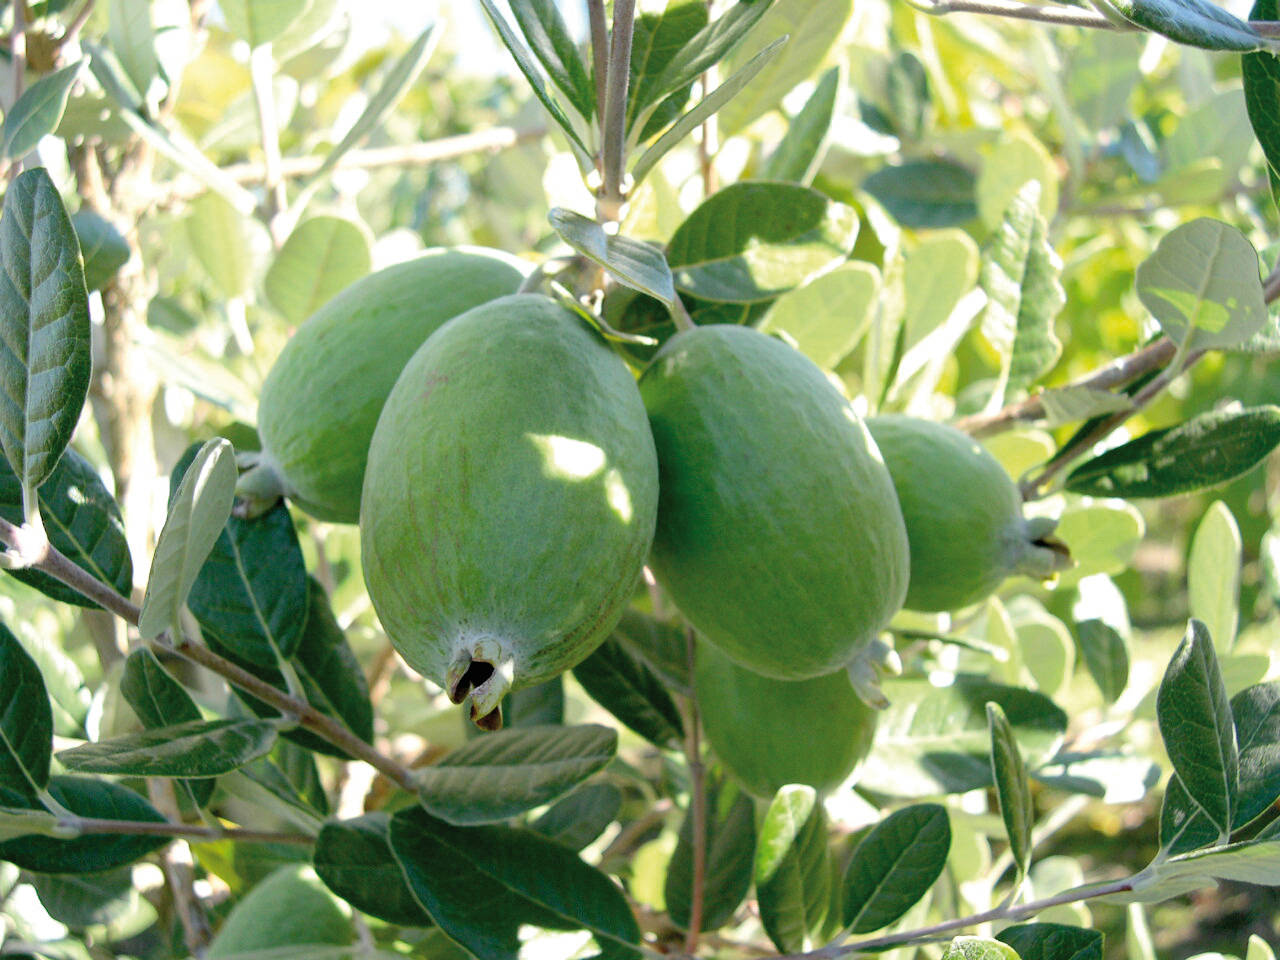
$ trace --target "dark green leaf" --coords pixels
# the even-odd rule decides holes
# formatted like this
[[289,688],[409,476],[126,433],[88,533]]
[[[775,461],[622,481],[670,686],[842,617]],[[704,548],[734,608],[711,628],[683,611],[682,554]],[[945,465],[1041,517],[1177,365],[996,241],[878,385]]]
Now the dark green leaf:
[[420,802],[431,813],[455,825],[483,824],[507,819],[554,799],[601,768],[617,753],[617,731],[596,724],[570,727],[546,726],[499,731],[476,739],[444,756],[438,763],[418,773]]
[[[201,720],[201,714],[190,694],[165,670],[155,655],[149,649],[142,647],[132,652],[126,660],[120,686],[120,692],[144,726],[152,729]],[[211,799],[216,783],[212,780],[184,781],[184,788],[189,791],[193,801],[199,807],[206,806]]]
[[139,631],[144,639],[152,639],[175,624],[204,562],[218,539],[231,511],[237,475],[232,447],[224,438],[213,438],[204,445],[181,476],[181,483],[173,483],[168,516],[159,536],[153,555],[151,570],[139,617]]
[[1072,470],[1064,483],[1068,490],[1093,496],[1133,498],[1174,496],[1224,483],[1252,469],[1280,443],[1280,407],[1264,406],[1251,408],[1230,408],[1199,415],[1175,427],[1150,431],[1139,438],[1112,449]]
[[74,433],[87,395],[91,368],[88,299],[78,242],[59,193],[43,167],[20,173],[5,191],[0,229],[0,329],[4,346],[0,353],[0,445],[22,484],[28,512],[37,487],[50,475]]
[[1246,22],[1239,19],[1220,6],[1207,0],[1107,0],[1126,19],[1143,28],[1170,38],[1180,43],[1211,50],[1245,53],[1261,50],[1275,50],[1274,42],[1260,35]]
[[476,956],[497,960],[516,960],[519,948],[518,930],[523,923],[551,929],[585,929],[594,934],[604,959],[637,957],[640,932],[623,894],[610,878],[581,861],[571,850],[532,831],[497,826],[453,827],[415,807],[393,815],[389,832],[390,845],[413,895],[442,930]]
[[756,854],[754,877],[761,920],[771,941],[781,952],[797,952],[803,949],[807,937],[815,937],[825,918],[831,901],[832,870],[827,847],[827,818],[811,787],[789,785],[780,791],[771,804],[764,821]]
[[[706,867],[701,931],[714,931],[729,921],[747,893],[752,877],[755,842],[754,806],[749,796],[729,780],[718,780],[709,784],[706,793]],[[686,815],[665,881],[665,901],[672,922],[686,930],[691,919],[690,909],[693,878],[693,820],[691,813]]]
[[9,630],[0,624],[0,787],[26,798],[34,799],[49,783],[53,731],[51,706],[42,676],[35,662]]
[[137,897],[132,878],[132,867],[125,866],[101,873],[86,875],[33,874],[30,879],[42,905],[51,917],[74,930],[82,930],[87,927],[106,925],[122,917],[136,906]]
[[885,79],[887,111],[896,133],[903,139],[918,140],[924,133],[928,108],[930,104],[930,92],[927,69],[918,55],[909,50],[899,50],[889,65]]
[[1027,923],[1007,927],[997,934],[997,938],[1014,949],[1022,960],[1102,960],[1104,935],[1097,931],[1056,923]]
[[1159,833],[1161,849],[1170,855],[1176,855],[1216,843],[1223,836],[1220,831],[1187,792],[1178,775],[1174,772],[1168,782],[1162,804],[1159,823]]
[[326,815],[330,813],[329,800],[326,787],[321,778],[315,754],[311,750],[282,738],[276,741],[268,755],[271,761],[290,783],[307,804],[317,811]]
[[629,650],[637,654],[658,673],[669,689],[678,693],[688,693],[689,685],[686,639],[683,630],[628,607],[624,612],[613,634],[613,638],[619,641]]
[[1270,835],[1270,830],[1263,830],[1258,839],[1196,851],[1153,863],[1131,879],[1132,890],[1107,897],[1108,902],[1156,902],[1212,885],[1214,880],[1228,880],[1246,883],[1274,886],[1280,881],[1280,841]]
[[70,217],[82,251],[87,289],[91,291],[103,289],[132,255],[127,239],[109,221],[85,207]]
[[849,257],[860,223],[854,210],[801,185],[766,182],[738,182],[715,193],[690,214],[673,235],[666,251],[677,289],[709,301],[748,304],[771,300]]
[[1080,650],[1086,666],[1106,703],[1114,703],[1128,684],[1129,668],[1129,657],[1127,644],[1122,636],[1112,627],[1100,619],[1089,619],[1075,625]]
[[883,820],[860,842],[846,871],[844,881],[843,920],[853,933],[864,933],[879,929],[895,921],[923,897],[937,879],[945,865],[951,842],[950,822],[946,809],[938,804],[918,804],[896,811]]
[[809,185],[823,160],[840,84],[840,69],[833,66],[824,73],[804,106],[788,124],[786,133],[762,166],[761,175],[763,179],[789,181]]
[[620,283],[660,300],[668,307],[672,306],[676,296],[669,267],[661,251],[652,245],[617,235],[607,234],[599,223],[567,209],[556,206],[548,215],[549,222],[565,242],[589,259],[603,267]]
[[271,721],[239,719],[219,719],[210,721],[198,720],[149,730],[84,745],[59,752],[58,759],[66,768],[81,772],[144,777],[211,777],[229,772],[267,753],[276,739],[276,727]]
[[700,0],[671,0],[662,11],[639,13],[634,22],[627,116],[628,136],[634,135],[635,118],[642,108],[653,107],[653,112],[640,137],[641,142],[671,122],[687,100],[691,89],[691,83],[667,98],[656,89],[655,82],[669,63],[708,22],[708,7]]
[[618,816],[623,799],[620,791],[610,783],[590,783],[580,787],[558,801],[530,825],[532,829],[576,851],[580,851],[598,838]]
[[1032,830],[1034,815],[1028,775],[1011,726],[998,704],[988,703],[986,707],[991,739],[991,762],[999,811],[1007,832],[1012,856],[1020,878],[1026,875],[1029,868],[1032,854]]
[[1236,694],[1231,700],[1231,705],[1239,754],[1239,789],[1237,805],[1233,813],[1233,829],[1244,827],[1270,808],[1280,794],[1280,683],[1271,682],[1254,685]]
[[34,149],[42,138],[56,130],[65,110],[70,91],[85,62],[81,60],[40,78],[24,91],[6,114],[0,134],[0,153],[6,160],[19,160]]
[[[521,728],[534,726],[563,724],[565,700],[562,675],[549,680],[516,690],[503,699],[501,707],[504,728]],[[469,737],[479,737],[487,735],[468,719],[464,713],[459,712],[459,718]]]
[[390,923],[413,927],[430,926],[432,921],[412,894],[389,843],[390,816],[384,812],[374,812],[356,818],[326,823],[317,837],[313,855],[314,868],[321,879],[333,892],[359,910]]
[[271,303],[292,324],[299,324],[343,289],[368,273],[371,267],[371,254],[367,229],[350,220],[334,216],[316,216],[303,221],[291,233],[272,261],[263,282],[264,291]]
[[288,659],[299,647],[307,618],[308,590],[305,564],[290,513],[282,502],[253,520],[230,516],[192,586],[186,602],[206,635],[244,660],[265,667],[275,667],[281,658]]
[[978,216],[975,190],[976,180],[972,170],[958,163],[942,160],[919,160],[884,168],[870,175],[863,183],[863,189],[877,200],[902,226],[915,229],[939,228],[966,224]]
[[573,669],[574,676],[590,696],[603,706],[629,728],[659,747],[668,747],[681,741],[683,736],[683,723],[678,710],[661,679],[616,639],[609,638],[588,658]]
[[1182,640],[1172,658],[1159,688],[1156,704],[1159,727],[1171,762],[1191,798],[1198,804],[1223,836],[1229,832],[1238,792],[1239,757],[1231,711],[1212,641],[1201,621],[1192,619]]
[[[119,834],[83,834],[71,839],[60,839],[44,836],[28,836],[0,842],[0,860],[9,860],[22,869],[40,873],[84,873],[108,870],[133,862],[169,842],[169,837]],[[164,818],[139,795],[121,785],[97,778],[69,776],[52,776],[48,784],[48,792],[61,806],[82,818],[145,822],[163,822]],[[37,803],[0,789],[0,805],[35,809]]]
[[[119,507],[90,463],[69,446],[37,493],[41,516],[51,544],[76,564],[126,597],[132,590],[133,567]],[[17,579],[61,602],[90,607],[98,606],[77,591],[39,570],[23,568],[9,571]],[[22,524],[22,491],[20,482],[6,461],[0,459],[0,516],[14,524]]]
[[[1260,51],[1244,54],[1241,59],[1243,89],[1248,116],[1256,138],[1261,146],[1268,165],[1273,199],[1277,198],[1276,188],[1280,174],[1280,59],[1270,52]],[[1274,0],[1256,0],[1250,15],[1250,20],[1274,20],[1280,17],[1280,5]]]
[[513,16],[530,47],[551,79],[583,118],[590,119],[595,111],[595,90],[583,64],[576,45],[553,0],[516,0],[510,4]]

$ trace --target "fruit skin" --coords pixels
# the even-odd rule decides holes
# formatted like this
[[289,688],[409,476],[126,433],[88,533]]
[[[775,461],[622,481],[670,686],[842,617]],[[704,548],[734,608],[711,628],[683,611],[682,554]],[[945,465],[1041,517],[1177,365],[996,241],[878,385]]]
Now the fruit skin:
[[411,359],[386,402],[371,445],[361,510],[362,558],[369,595],[390,639],[412,668],[442,684],[455,703],[472,694],[471,718],[488,729],[501,724],[498,704],[505,692],[552,678],[588,656],[614,627],[638,580],[653,534],[657,502],[657,463],[645,413],[633,375],[596,332],[570,312],[545,296],[518,294],[475,308],[440,328]]
[[659,518],[650,564],[655,577],[704,637],[744,667],[778,680],[800,680],[835,671],[867,647],[902,604],[908,576],[907,539],[892,483],[870,437],[848,403],[812,362],[783,342],[745,326],[705,326],[677,334],[657,354],[639,382],[658,451],[660,470]]
[[261,392],[257,417],[263,452],[247,458],[253,469],[243,475],[236,491],[247,501],[249,514],[261,513],[283,495],[320,520],[356,523],[368,448],[382,405],[407,361],[430,334],[452,317],[499,296],[516,292],[528,268],[502,251],[463,247],[436,250],[368,275],[342,291],[299,326],[270,370]]
[[[355,934],[348,913],[341,901],[324,886],[310,866],[298,864],[279,868],[252,888],[231,910],[205,954],[206,960],[215,960],[240,954],[294,946],[336,946],[352,944]],[[281,956],[305,956],[303,952],[290,952]]]
[[867,756],[872,746],[879,712],[861,701],[844,670],[801,681],[782,681],[764,677],[741,667],[707,643],[697,647],[695,677],[700,714],[708,741],[722,764],[753,794],[769,799],[786,783],[805,783],[823,793],[842,784]]
[[1019,573],[1045,578],[1070,564],[1063,545],[1049,536],[1056,522],[1042,518],[1023,518],[1022,499],[1013,481],[997,460],[970,436],[950,426],[904,415],[881,415],[866,420],[894,479],[910,543],[911,576],[905,606],[913,610],[932,612],[959,609],[987,598],[1010,574]]

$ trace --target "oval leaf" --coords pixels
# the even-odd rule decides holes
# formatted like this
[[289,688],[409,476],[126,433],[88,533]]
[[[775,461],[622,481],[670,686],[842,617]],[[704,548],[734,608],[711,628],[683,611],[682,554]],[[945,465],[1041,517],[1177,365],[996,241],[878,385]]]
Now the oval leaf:
[[634,655],[618,640],[609,638],[588,658],[573,668],[574,676],[590,696],[632,730],[656,745],[665,748],[679,743],[683,737],[683,723],[679,711],[661,680],[644,662]]
[[367,232],[352,221],[333,216],[317,216],[304,221],[295,228],[274,258],[264,280],[264,290],[271,303],[292,324],[300,323],[345,287],[367,274],[371,267],[371,252]]
[[806,938],[814,935],[824,922],[831,900],[831,867],[827,844],[827,820],[812,788],[801,785],[790,785],[781,789],[766,812],[756,853],[754,877],[762,923],[772,942],[783,952],[797,952],[803,949]]
[[548,215],[549,222],[563,240],[580,253],[607,270],[618,282],[655,298],[671,309],[676,297],[670,269],[664,256],[659,249],[646,243],[617,235],[607,234],[599,223],[564,208],[556,207]]
[[870,175],[863,183],[863,189],[878,201],[900,225],[913,229],[922,229],[961,226],[977,217],[976,178],[970,169],[958,163],[944,160],[921,160],[883,168]]
[[442,930],[476,956],[501,960],[517,960],[520,946],[518,931],[523,923],[551,929],[586,929],[596,937],[603,958],[636,958],[640,932],[622,891],[607,876],[581,861],[574,852],[536,833],[499,826],[453,827],[414,807],[392,816],[389,833],[390,845],[413,895]]
[[1156,702],[1158,724],[1171,762],[1191,798],[1198,804],[1223,836],[1230,831],[1238,787],[1239,756],[1231,710],[1212,641],[1201,621],[1191,619],[1185,635],[1175,652],[1159,687]]
[[[754,803],[746,793],[727,780],[717,780],[710,783],[706,792],[706,844],[704,893],[701,931],[713,931],[728,922],[747,893],[751,882],[755,843]],[[687,929],[691,921],[691,894],[693,882],[693,818],[691,812],[684,818],[676,848],[669,863],[664,892],[668,915],[677,926]]]
[[975,936],[955,937],[942,955],[941,960],[1020,960],[1018,954],[1007,945],[998,941]]
[[[167,672],[150,648],[142,647],[135,650],[127,657],[120,683],[120,692],[144,726],[153,729],[201,720],[203,715],[185,688]],[[212,798],[216,784],[212,779],[185,781],[184,785],[197,807],[206,806]]]
[[1025,876],[1029,868],[1032,854],[1032,829],[1034,817],[1028,774],[1011,726],[998,704],[989,702],[986,707],[991,739],[991,762],[999,811],[1005,826],[1013,859],[1020,879]]
[[1129,666],[1129,657],[1127,645],[1123,637],[1112,627],[1100,619],[1094,618],[1077,623],[1076,629],[1080,650],[1086,666],[1106,703],[1114,703],[1128,684]]
[[896,811],[878,824],[859,844],[846,870],[844,881],[843,920],[853,933],[864,933],[879,929],[895,921],[921,899],[937,879],[945,865],[951,842],[950,821],[945,808],[937,804],[918,804]]
[[53,729],[51,705],[41,673],[36,663],[8,629],[0,624],[0,786],[27,798],[34,798],[49,784]]
[[998,939],[1013,948],[1022,960],[1103,960],[1103,934],[1097,931],[1056,923],[1028,923],[1007,927],[997,935]]
[[88,299],[78,242],[60,195],[44,168],[35,168],[16,176],[5,194],[0,229],[0,326],[4,348],[0,353],[0,387],[5,402],[0,403],[0,444],[23,488],[28,514],[37,487],[50,475],[75,431],[87,393],[91,369]]
[[1091,495],[1129,498],[1174,496],[1222,484],[1245,473],[1262,461],[1280,442],[1280,407],[1263,406],[1252,408],[1221,410],[1199,415],[1178,426],[1148,432],[1141,437],[1110,450],[1072,470],[1064,484],[1069,491]]
[[1160,814],[1159,827],[1161,850],[1169,855],[1176,855],[1217,843],[1221,838],[1221,832],[1190,796],[1177,774],[1173,772],[1166,787]]
[[1187,45],[1208,49],[1241,53],[1263,50],[1276,51],[1275,42],[1258,34],[1250,25],[1209,0],[1107,0],[1124,18],[1141,27]]
[[1239,753],[1239,783],[1238,804],[1233,813],[1233,829],[1244,827],[1270,808],[1280,794],[1280,682],[1255,684],[1232,697],[1231,705]]
[[85,207],[70,217],[80,245],[84,264],[86,285],[88,290],[101,290],[130,258],[131,251],[127,240],[110,221]]
[[825,370],[831,370],[853,350],[871,325],[880,288],[880,273],[868,263],[855,262],[842,265],[779,297],[772,305],[758,327],[765,332],[782,331],[794,341],[798,349]]
[[390,923],[414,927],[432,926],[431,917],[423,910],[407,884],[389,841],[390,816],[384,812],[375,812],[359,817],[325,824],[317,837],[313,855],[313,864],[318,876],[334,893],[361,911]]
[[20,159],[33,150],[42,138],[57,129],[66,107],[71,88],[86,61],[81,60],[40,78],[24,91],[6,115],[0,133],[0,152],[7,161]]
[[176,623],[180,612],[207,556],[218,539],[231,512],[237,475],[231,443],[221,438],[213,438],[203,446],[183,476],[156,544],[150,574],[139,617],[139,631],[144,639],[153,639]]
[[276,739],[276,725],[267,720],[219,719],[210,721],[196,720],[87,744],[59,752],[58,759],[66,767],[80,772],[145,777],[210,777],[229,772],[269,752]]
[[527,42],[550,78],[565,95],[583,118],[591,118],[596,109],[594,87],[583,64],[574,39],[553,0],[525,0],[510,5],[512,13]]
[[424,808],[447,822],[459,825],[488,823],[507,819],[556,798],[601,768],[616,754],[617,731],[596,724],[570,727],[540,726],[500,731],[476,739],[444,756],[438,763],[419,772],[419,797]]
[[[1255,136],[1262,149],[1268,165],[1269,178],[1273,199],[1277,199],[1277,191],[1280,186],[1280,59],[1270,52],[1245,53],[1240,60],[1246,110]],[[1250,15],[1250,20],[1273,20],[1280,16],[1280,7],[1275,0],[1256,0]]]
[[594,783],[584,785],[558,801],[530,825],[532,829],[576,851],[580,851],[598,838],[617,817],[624,799],[618,788],[608,783]]
[[1234,644],[1237,629],[1243,547],[1239,528],[1229,508],[1221,501],[1215,501],[1206,512],[1193,537],[1187,567],[1187,579],[1189,615],[1204,622],[1220,654],[1228,653]]
[[790,181],[810,185],[826,154],[828,138],[840,88],[840,67],[832,67],[823,74],[809,98],[801,109],[789,122],[783,138],[763,163],[761,173],[762,179]]

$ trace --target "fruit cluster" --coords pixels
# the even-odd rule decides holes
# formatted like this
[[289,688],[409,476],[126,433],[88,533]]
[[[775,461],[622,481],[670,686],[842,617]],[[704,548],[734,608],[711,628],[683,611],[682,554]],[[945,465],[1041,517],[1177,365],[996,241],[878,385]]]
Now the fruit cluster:
[[612,630],[636,591],[644,564],[701,637],[695,678],[707,734],[721,761],[752,791],[768,796],[784,783],[804,782],[826,790],[844,780],[870,748],[879,692],[868,664],[890,619],[901,609],[950,610],[982,600],[1014,571],[1047,577],[1064,562],[1047,523],[1022,518],[1019,492],[1001,466],[973,440],[949,427],[897,415],[862,420],[820,369],[785,342],[743,326],[700,326],[671,336],[638,378],[580,315],[545,295],[515,292],[523,273],[509,258],[491,251],[450,249],[382,271],[352,286],[304,324],[283,351],[264,388],[259,420],[264,450],[253,456],[239,488],[252,510],[283,494],[320,518],[360,522],[363,567],[370,598],[391,641],[410,666],[441,684],[482,728],[501,726],[501,700],[510,691],[549,679],[586,659]]

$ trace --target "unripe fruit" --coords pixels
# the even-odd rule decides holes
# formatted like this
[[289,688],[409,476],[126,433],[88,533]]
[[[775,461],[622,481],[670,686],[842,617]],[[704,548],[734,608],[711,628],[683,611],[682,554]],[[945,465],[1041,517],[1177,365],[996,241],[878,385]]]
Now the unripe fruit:
[[490,729],[502,723],[497,708],[505,692],[551,678],[589,656],[615,625],[638,580],[653,534],[657,500],[657,466],[647,421],[633,375],[596,332],[575,315],[542,295],[508,296],[469,311],[441,328],[411,359],[387,400],[371,444],[361,512],[362,556],[369,595],[388,635],[410,666],[439,683],[458,704],[471,694],[471,719]]
[[907,540],[892,483],[869,435],[846,401],[813,363],[783,342],[745,326],[705,326],[676,335],[663,346],[640,381],[661,465],[659,517],[651,560],[653,574],[696,628],[740,665],[776,679],[800,680],[831,672],[847,664],[871,642],[901,606],[908,575]]
[[[307,946],[317,948],[348,945],[354,941],[354,933],[348,913],[341,901],[324,886],[309,866],[296,865],[279,868],[251,889],[232,909],[211,943],[205,957],[209,960],[283,948]],[[281,952],[281,956],[306,956],[306,951]]]
[[262,387],[257,420],[263,451],[243,457],[250,469],[241,476],[237,491],[252,514],[263,511],[283,495],[319,519],[352,523],[357,520],[368,448],[382,405],[408,359],[442,323],[473,307],[516,290],[524,277],[522,264],[502,252],[476,248],[439,249],[366,276],[341,292],[300,325],[280,354]]
[[957,609],[987,598],[1012,573],[1047,578],[1071,564],[1064,545],[1050,536],[1057,522],[1046,518],[1023,518],[1022,499],[1015,484],[997,460],[969,435],[946,425],[902,415],[881,415],[865,421],[893,476],[910,543],[910,581],[905,605],[910,609],[933,612]]
[[801,681],[778,681],[743,669],[709,644],[699,644],[696,655],[696,685],[700,714],[708,741],[722,764],[755,795],[770,798],[786,783],[807,784],[822,792],[832,790],[847,779],[871,751],[878,713],[856,694],[844,670]]

